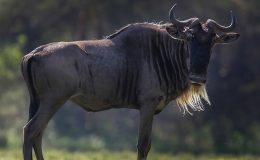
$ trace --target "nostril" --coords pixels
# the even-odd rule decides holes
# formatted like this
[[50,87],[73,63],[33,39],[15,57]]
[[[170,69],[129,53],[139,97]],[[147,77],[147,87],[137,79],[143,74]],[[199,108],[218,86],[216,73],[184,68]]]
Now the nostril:
[[194,74],[190,74],[189,77],[191,83],[204,83],[202,84],[206,83],[206,75],[200,75]]

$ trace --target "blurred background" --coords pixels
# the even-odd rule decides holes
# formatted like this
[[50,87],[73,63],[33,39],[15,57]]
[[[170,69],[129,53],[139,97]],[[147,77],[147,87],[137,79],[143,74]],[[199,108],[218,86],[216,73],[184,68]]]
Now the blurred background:
[[[174,102],[169,105],[162,113],[156,116],[154,123],[152,149],[158,152],[176,153],[189,152],[193,154],[209,153],[250,154],[260,155],[260,44],[260,0],[220,0],[216,1],[196,0],[174,1],[168,0],[56,0],[0,0],[0,148],[4,149],[21,148],[22,138],[22,128],[26,123],[28,116],[28,105],[29,99],[27,89],[20,72],[20,65],[21,57],[40,45],[56,41],[68,41],[92,39],[100,39],[112,33],[129,23],[142,22],[168,22],[168,12],[174,2],[178,2],[177,13],[178,19],[185,19],[196,16],[205,22],[209,17],[224,25],[230,24],[229,12],[231,8],[237,19],[237,27],[235,31],[241,34],[240,40],[228,45],[217,45],[213,52],[208,72],[207,90],[213,105],[207,106],[205,112],[197,112],[192,116],[188,115],[183,116]],[[136,151],[136,147],[139,115],[138,111],[125,109],[113,109],[96,113],[86,112],[72,103],[67,103],[53,118],[44,134],[44,147],[63,149],[74,151],[91,151],[104,149],[113,151],[128,150]]]

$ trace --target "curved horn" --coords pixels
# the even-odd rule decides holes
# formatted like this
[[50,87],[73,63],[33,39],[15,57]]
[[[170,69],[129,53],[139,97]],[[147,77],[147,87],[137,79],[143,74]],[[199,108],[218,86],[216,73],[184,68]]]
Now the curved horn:
[[192,18],[185,20],[181,21],[176,19],[175,15],[175,11],[177,4],[176,2],[172,7],[169,12],[169,18],[172,23],[178,26],[184,27],[185,26],[190,26],[192,24],[194,25],[195,22],[196,24],[199,23],[199,19],[197,18]]
[[233,30],[235,28],[236,24],[236,19],[231,10],[230,12],[231,20],[231,24],[228,26],[223,26],[219,24],[215,21],[211,19],[208,19],[206,23],[207,26],[212,28],[212,29],[224,32],[229,32]]

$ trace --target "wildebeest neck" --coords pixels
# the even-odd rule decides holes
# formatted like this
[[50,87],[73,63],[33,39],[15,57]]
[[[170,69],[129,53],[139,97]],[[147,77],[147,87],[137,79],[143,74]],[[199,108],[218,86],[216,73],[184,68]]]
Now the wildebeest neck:
[[143,68],[145,66],[143,64],[147,64],[148,69],[151,73],[155,73],[154,77],[150,77],[157,80],[161,90],[164,92],[169,100],[176,97],[187,86],[188,82],[187,78],[188,72],[186,61],[186,44],[182,41],[176,40],[170,37],[167,33],[163,25],[160,25],[144,23],[145,24],[139,24],[129,25],[123,28],[114,34],[113,34],[107,38],[110,39],[116,43],[121,43],[121,48],[128,52],[126,55],[128,60],[134,60],[134,65],[142,64]]

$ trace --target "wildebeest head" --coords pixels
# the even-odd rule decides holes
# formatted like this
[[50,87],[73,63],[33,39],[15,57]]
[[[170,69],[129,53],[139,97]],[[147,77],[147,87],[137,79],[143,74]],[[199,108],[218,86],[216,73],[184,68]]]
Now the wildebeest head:
[[[182,21],[175,19],[175,13],[176,3],[171,9],[169,13],[171,24],[170,26],[166,28],[167,31],[173,38],[186,41],[189,47],[189,65],[188,63],[189,69],[189,78],[191,83],[196,84],[204,84],[206,81],[207,70],[210,58],[212,48],[214,44],[221,43],[228,43],[238,39],[239,35],[238,33],[233,33],[229,32],[235,28],[236,23],[237,22],[231,11],[231,24],[228,26],[223,26],[217,23],[216,21],[209,19],[204,23],[200,22],[198,18],[191,18],[187,20]],[[222,34],[218,36],[217,32],[221,32]]]

